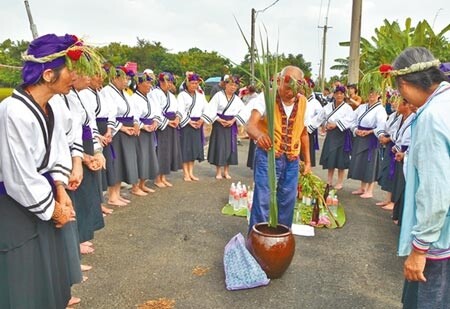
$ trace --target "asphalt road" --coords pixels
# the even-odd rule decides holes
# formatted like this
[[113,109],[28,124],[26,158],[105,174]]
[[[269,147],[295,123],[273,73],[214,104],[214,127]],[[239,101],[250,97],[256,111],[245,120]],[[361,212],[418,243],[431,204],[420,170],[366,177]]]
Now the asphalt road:
[[[346,208],[347,222],[343,228],[334,230],[316,229],[314,237],[296,237],[296,252],[291,265],[281,279],[272,280],[268,286],[248,290],[226,291],[223,261],[224,246],[238,232],[246,235],[248,221],[244,218],[221,215],[221,209],[227,201],[230,184],[239,180],[247,185],[252,183],[252,171],[246,167],[248,141],[244,140],[239,149],[239,165],[231,167],[232,180],[216,180],[214,167],[205,162],[195,165],[196,174],[201,178],[199,182],[183,182],[181,172],[170,174],[169,179],[175,185],[171,188],[160,189],[146,197],[133,197],[130,206],[115,209],[114,213],[105,218],[106,227],[94,235],[95,253],[84,257],[82,263],[94,266],[87,274],[89,278],[86,282],[73,288],[73,295],[83,298],[78,308],[133,308],[149,300],[163,298],[175,301],[175,308],[225,308],[229,309],[240,308],[401,308],[400,299],[403,285],[402,268],[403,259],[396,256],[396,250],[399,228],[392,223],[389,213],[376,206],[375,202],[382,200],[385,194],[377,190],[375,199],[365,200],[351,195],[359,183],[347,179],[343,189],[339,191],[339,198]],[[196,266],[208,270],[202,277],[192,273]],[[327,175],[319,166],[312,170],[324,179]]]

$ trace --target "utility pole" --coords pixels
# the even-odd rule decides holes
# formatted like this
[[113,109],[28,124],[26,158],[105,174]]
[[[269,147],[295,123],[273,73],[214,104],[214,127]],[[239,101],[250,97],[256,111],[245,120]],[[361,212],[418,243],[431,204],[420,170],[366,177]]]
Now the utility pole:
[[256,10],[252,7],[251,14],[251,40],[250,55],[250,59],[251,79],[251,85],[255,85],[255,70],[254,65],[255,59],[255,26],[256,14]]
[[357,84],[359,80],[359,73],[360,51],[361,28],[362,8],[362,0],[353,0],[352,11],[351,35],[350,40],[349,68],[348,69],[348,84]]
[[38,34],[36,26],[33,21],[33,20],[29,4],[27,0],[24,0],[25,5],[29,21],[30,25],[30,29],[32,33],[33,39],[36,39],[38,36]]
[[325,86],[325,67],[326,47],[326,38],[327,30],[333,27],[329,27],[328,24],[328,13],[330,4],[330,0],[328,2],[328,7],[326,16],[325,20],[325,24],[323,27],[319,26],[318,28],[322,28],[323,30],[323,48],[322,52],[321,69],[321,74],[320,72],[321,78],[321,89],[323,93]]
[[251,30],[250,57],[250,61],[251,79],[251,83],[253,86],[255,82],[254,73],[255,51],[255,24],[256,18],[258,13],[262,13],[276,4],[279,0],[275,0],[274,2],[262,10],[257,11],[253,8],[252,7],[251,14]]

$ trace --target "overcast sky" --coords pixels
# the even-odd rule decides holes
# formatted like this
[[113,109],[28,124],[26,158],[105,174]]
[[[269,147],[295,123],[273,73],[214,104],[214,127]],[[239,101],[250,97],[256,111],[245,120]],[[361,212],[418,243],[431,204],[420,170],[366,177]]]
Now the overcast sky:
[[[62,0],[29,0],[32,13],[39,34],[54,33],[61,35],[67,33],[76,34],[97,45],[106,45],[111,42],[119,42],[130,45],[135,45],[137,37],[153,41],[158,41],[172,52],[184,51],[192,47],[197,47],[203,50],[214,51],[238,63],[243,59],[247,49],[233,17],[235,16],[249,37],[251,9],[262,10],[272,4],[275,0],[262,0],[258,1],[242,0],[83,0],[72,1]],[[303,54],[305,60],[312,63],[313,77],[317,77],[322,53],[322,38],[323,30],[317,27],[324,25],[329,0],[279,0],[275,5],[257,15],[257,34],[263,23],[268,29],[270,40],[275,47],[278,38],[280,53]],[[450,23],[450,2],[446,0],[363,0],[362,25],[362,36],[368,39],[374,34],[374,29],[382,25],[384,19],[391,21],[397,20],[403,25],[406,18],[411,16],[413,25],[424,19],[435,26],[433,30],[437,33]],[[345,58],[349,53],[349,48],[338,46],[339,42],[348,41],[350,37],[352,0],[330,0],[328,15],[328,25],[326,67],[326,77],[339,73],[328,69],[336,58]],[[23,0],[2,0],[0,14],[0,42],[8,38],[15,40],[31,40],[31,34]]]

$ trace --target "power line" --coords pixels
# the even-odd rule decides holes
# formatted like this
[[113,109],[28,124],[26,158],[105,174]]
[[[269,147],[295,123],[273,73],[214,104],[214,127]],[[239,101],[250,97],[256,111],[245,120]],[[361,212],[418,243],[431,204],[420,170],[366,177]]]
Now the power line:
[[273,6],[278,2],[280,1],[278,0],[275,1],[271,4],[262,10],[260,10],[256,11],[256,14],[265,12],[266,10]]

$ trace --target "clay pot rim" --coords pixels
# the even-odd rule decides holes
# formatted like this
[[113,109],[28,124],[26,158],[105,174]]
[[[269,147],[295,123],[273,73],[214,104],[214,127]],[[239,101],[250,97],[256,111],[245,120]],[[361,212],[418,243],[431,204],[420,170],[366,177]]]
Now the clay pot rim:
[[[293,233],[292,232],[291,229],[287,226],[279,223],[276,228],[271,228],[270,226],[270,229],[272,229],[274,233],[272,234],[271,232],[271,234],[263,232],[257,229],[257,227],[264,226],[266,226],[268,229],[268,222],[261,222],[254,225],[253,224],[252,231],[255,233],[268,237],[284,237],[289,235]],[[277,228],[281,227],[287,231],[285,232],[276,233]]]

